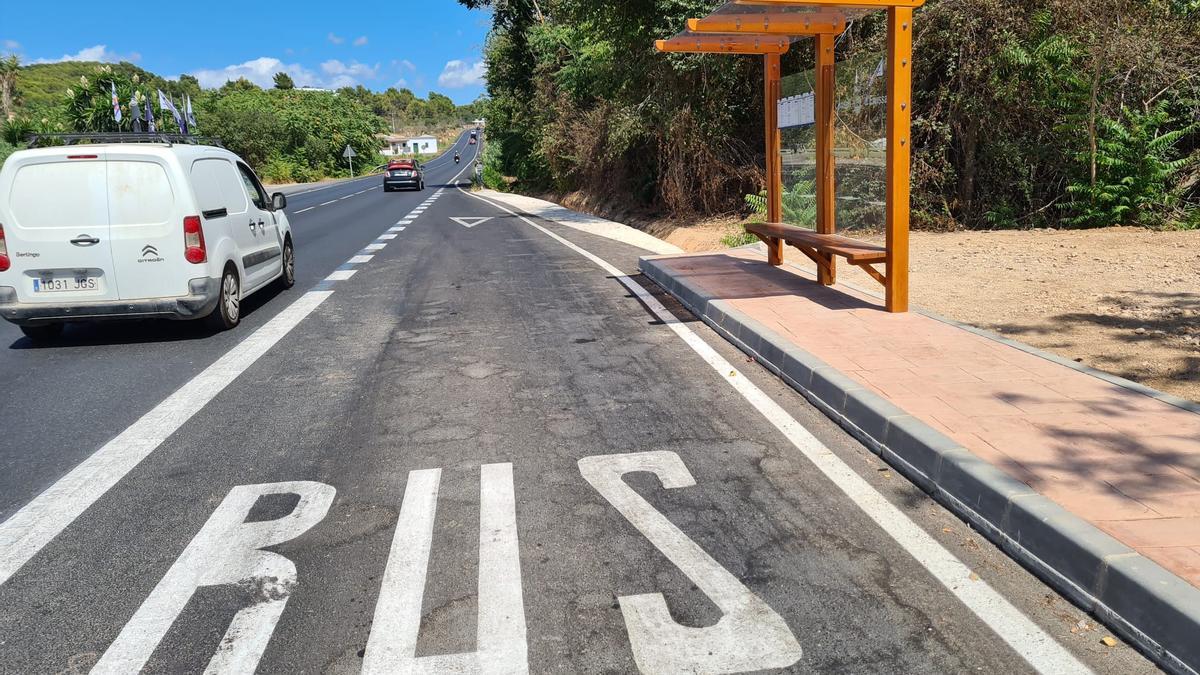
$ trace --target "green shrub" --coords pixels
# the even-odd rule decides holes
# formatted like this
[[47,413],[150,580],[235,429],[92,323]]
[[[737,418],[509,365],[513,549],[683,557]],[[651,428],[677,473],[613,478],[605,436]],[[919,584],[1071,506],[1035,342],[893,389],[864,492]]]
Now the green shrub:
[[720,239],[721,244],[729,248],[734,248],[754,243],[759,241],[756,235],[744,231],[731,233],[724,236]]
[[[1151,225],[1179,214],[1183,206],[1183,188],[1174,180],[1178,174],[1196,162],[1197,156],[1179,157],[1176,145],[1200,126],[1196,124],[1179,128],[1164,102],[1146,112],[1129,109],[1122,110],[1122,119],[1100,119],[1097,139],[1095,180],[1077,179],[1066,188],[1071,199],[1063,205],[1065,224],[1074,227],[1099,227],[1119,225]],[[1090,153],[1080,153],[1078,158],[1082,165],[1089,159]]]

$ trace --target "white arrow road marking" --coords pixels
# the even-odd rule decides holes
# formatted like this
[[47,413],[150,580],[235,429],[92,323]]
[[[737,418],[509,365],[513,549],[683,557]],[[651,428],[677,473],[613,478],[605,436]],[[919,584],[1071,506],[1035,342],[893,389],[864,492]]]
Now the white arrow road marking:
[[[197,589],[206,586],[239,585],[255,602],[237,612],[207,667],[206,673],[254,673],[297,581],[296,565],[282,555],[262,549],[288,541],[306,532],[324,518],[336,494],[334,487],[317,482],[286,482],[233,488],[90,672],[95,675],[140,672]],[[289,514],[270,521],[245,522],[261,495],[296,494],[300,499]]]
[[[333,291],[309,291],[302,296],[115,437],[0,525],[0,585],[4,584],[10,577],[177,430],[331,295]],[[144,514],[129,514],[131,518],[151,516]]]
[[691,487],[697,483],[676,453],[663,451],[588,457],[578,461],[582,476],[724,612],[715,625],[704,627],[680,626],[673,618],[660,592],[619,598],[635,661],[642,673],[732,673],[790,667],[802,657],[802,650],[785,621],[699,546],[624,482],[621,476],[634,471],[655,473],[665,489]]
[[410,472],[364,655],[362,670],[365,675],[423,673],[528,673],[527,644],[517,534],[512,464],[485,464],[481,469],[481,495],[478,588],[477,645],[476,652],[415,657],[418,640],[440,480],[440,468]]
[[494,217],[451,217],[450,219],[465,227],[470,228],[481,224],[493,218]]

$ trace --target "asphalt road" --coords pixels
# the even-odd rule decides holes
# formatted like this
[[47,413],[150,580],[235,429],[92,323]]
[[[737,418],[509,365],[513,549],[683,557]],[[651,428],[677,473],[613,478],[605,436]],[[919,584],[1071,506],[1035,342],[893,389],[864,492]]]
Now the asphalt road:
[[1131,648],[1102,646],[1103,630],[891,471],[798,396],[636,276],[638,248],[506,211],[454,187],[461,166],[435,161],[423,193],[382,193],[377,176],[290,196],[299,279],[294,290],[258,299],[237,330],[213,335],[187,323],[85,324],[70,327],[57,345],[34,349],[13,326],[0,325],[0,551],[0,671],[16,673],[105,672],[471,672],[500,673],[751,672],[1150,672],[1154,668]]

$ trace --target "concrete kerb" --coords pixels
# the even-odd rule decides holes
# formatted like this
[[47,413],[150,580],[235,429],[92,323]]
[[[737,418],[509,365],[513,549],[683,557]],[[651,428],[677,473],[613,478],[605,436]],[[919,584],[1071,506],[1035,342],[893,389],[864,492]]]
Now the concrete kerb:
[[[1197,674],[1200,665],[1200,591],[1036,491],[797,346],[723,300],[715,298],[666,271],[653,255],[639,259],[642,273],[673,296],[702,321],[783,380],[897,470],[1074,603],[1087,610],[1130,643],[1136,645],[1169,672]],[[1064,362],[1078,370],[1078,363]]]

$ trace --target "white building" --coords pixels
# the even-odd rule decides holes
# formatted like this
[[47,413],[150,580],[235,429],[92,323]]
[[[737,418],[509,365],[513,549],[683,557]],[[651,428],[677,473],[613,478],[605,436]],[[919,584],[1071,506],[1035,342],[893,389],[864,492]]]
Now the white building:
[[380,151],[380,155],[389,156],[412,154],[432,154],[438,152],[438,142],[436,137],[431,135],[425,135],[413,137],[401,136],[390,134],[381,134],[379,137],[383,146]]
[[412,154],[430,154],[438,152],[438,142],[436,137],[431,135],[423,135],[407,139],[405,146],[405,152]]

